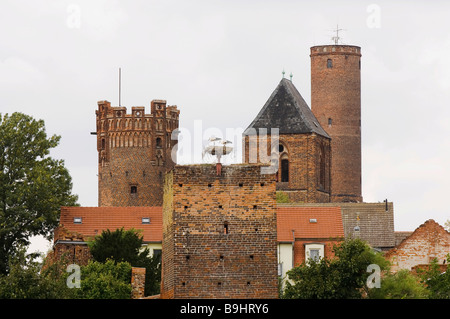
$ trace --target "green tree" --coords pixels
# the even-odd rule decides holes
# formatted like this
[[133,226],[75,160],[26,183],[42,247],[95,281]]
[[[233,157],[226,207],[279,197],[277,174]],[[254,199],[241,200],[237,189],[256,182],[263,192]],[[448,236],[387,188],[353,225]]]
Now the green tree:
[[50,268],[42,269],[42,263],[37,261],[35,253],[27,255],[25,247],[21,247],[16,254],[9,258],[9,268],[10,270],[8,274],[0,275],[0,299],[60,299],[73,297],[73,292],[67,287],[65,279],[65,272],[62,272],[59,264],[55,263]]
[[369,299],[425,299],[429,297],[429,292],[417,276],[413,275],[409,270],[403,269],[395,273],[388,273],[383,277],[379,288],[373,288],[369,290],[368,295]]
[[58,225],[60,206],[71,206],[76,205],[77,197],[71,193],[72,189],[71,177],[62,160],[56,160],[48,156],[51,148],[58,146],[60,136],[54,135],[48,138],[45,129],[44,120],[34,120],[31,116],[16,112],[9,116],[0,114],[0,274],[6,274],[8,270],[8,257],[17,253],[17,246],[28,245],[30,236],[42,235],[50,239],[53,229]]
[[85,299],[131,299],[131,265],[127,262],[116,262],[112,260],[108,260],[104,262],[91,261],[85,266],[81,266],[81,275],[80,288],[72,288],[76,298]]
[[146,268],[145,285],[145,295],[151,295],[158,294],[160,289],[161,274],[160,261],[160,256],[151,257],[148,248],[144,246],[143,238],[138,231],[133,229],[127,230],[122,228],[114,231],[106,230],[89,243],[90,250],[94,260],[100,262],[104,262],[109,259],[119,262],[128,262],[134,267],[141,267]]
[[450,258],[450,254],[448,254],[447,257],[445,270],[442,270],[436,258],[433,259],[428,270],[417,271],[420,277],[421,277],[423,282],[426,286],[430,294],[429,299],[450,299],[450,273],[449,268]]
[[287,282],[283,298],[298,299],[348,299],[361,298],[368,291],[367,280],[371,273],[367,271],[369,265],[374,264],[378,265],[381,271],[388,268],[388,263],[380,254],[374,251],[364,242],[358,239],[349,239],[333,247],[334,258],[324,258],[317,261],[310,259],[297,267],[291,269],[288,273],[289,278],[294,283]]

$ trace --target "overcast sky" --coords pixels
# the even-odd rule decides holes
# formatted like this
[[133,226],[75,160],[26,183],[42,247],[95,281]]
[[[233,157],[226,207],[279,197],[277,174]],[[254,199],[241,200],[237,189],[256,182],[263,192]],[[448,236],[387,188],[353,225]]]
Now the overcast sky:
[[[61,144],[51,152],[53,157],[64,159],[73,179],[73,190],[82,206],[97,206],[97,158],[95,130],[95,112],[98,100],[107,100],[118,106],[118,68],[122,69],[121,106],[145,106],[148,113],[151,99],[163,99],[180,109],[180,127],[194,139],[194,122],[201,125],[203,138],[214,132],[238,131],[247,127],[257,114],[281,79],[283,69],[287,77],[292,71],[294,84],[310,106],[310,46],[332,43],[333,29],[343,28],[341,43],[362,46],[362,117],[363,197],[366,202],[393,201],[395,213],[395,231],[413,230],[430,218],[443,225],[450,216],[447,200],[450,192],[450,107],[450,1],[290,1],[286,0],[168,1],[2,1],[0,5],[0,113],[23,112],[45,121],[48,134],[62,135]],[[192,147],[192,143],[180,147],[180,163],[201,162],[201,154]],[[239,162],[239,154],[230,157]]]

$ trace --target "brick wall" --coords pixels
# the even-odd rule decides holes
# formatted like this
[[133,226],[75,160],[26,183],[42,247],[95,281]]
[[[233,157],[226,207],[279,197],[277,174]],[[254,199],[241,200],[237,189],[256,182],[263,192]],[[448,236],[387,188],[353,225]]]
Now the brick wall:
[[241,165],[222,166],[220,177],[216,175],[216,165],[199,165],[177,166],[167,175],[166,180],[163,211],[163,242],[161,298],[277,298],[277,248],[275,188],[275,176],[271,174],[260,174],[261,165]]
[[145,280],[146,268],[132,267],[131,281],[132,293],[132,299],[140,299],[144,297],[145,287]]
[[342,239],[334,239],[336,240],[330,239],[319,238],[317,239],[296,239],[294,245],[294,268],[305,262],[306,258],[305,251],[305,244],[319,243],[324,245],[324,257],[330,259],[334,257],[334,253],[333,251],[334,245],[339,245],[342,241]]
[[87,241],[91,238],[86,238],[81,234],[75,232],[71,232],[61,226],[58,226],[54,233],[54,243],[53,250],[48,258],[50,263],[58,261],[63,261],[80,265],[86,265],[91,260],[92,256],[87,245]]
[[[279,144],[282,145],[282,151],[277,153],[279,156],[277,176],[277,190],[283,191],[288,195],[291,202],[315,203],[330,202],[331,186],[331,145],[329,139],[314,133],[306,133],[304,134],[280,134],[279,139]],[[258,163],[264,163],[264,160],[260,158],[258,148],[263,141],[268,143],[267,150],[269,156],[271,153],[271,138],[264,136],[256,138],[257,137],[244,136],[244,161],[251,164],[252,156],[256,159]],[[289,163],[289,177],[287,182],[283,182],[282,177],[282,159],[287,159]],[[323,167],[320,165],[323,160]]]
[[331,137],[332,161],[332,169],[331,184],[333,202],[362,202],[361,177],[361,73],[360,69],[361,49],[355,46],[337,45],[326,45],[324,46],[316,46],[311,48],[311,109],[320,124]]
[[437,258],[439,264],[443,264],[446,257],[450,252],[450,233],[448,232],[440,225],[433,220],[428,220],[414,231],[410,236],[405,239],[396,247],[387,252],[385,256],[392,264],[392,271],[397,271],[401,269],[408,269],[410,270],[419,265],[423,266],[424,265],[430,264],[432,259]]
[[132,107],[132,112],[128,115],[125,107],[112,107],[109,101],[98,101],[97,120],[97,148],[99,156],[98,161],[98,192],[99,206],[161,206],[163,195],[162,191],[164,173],[173,166],[176,159],[172,159],[171,152],[178,140],[172,140],[172,132],[178,128],[179,118],[179,112],[176,106],[166,106],[166,100],[152,100],[151,105],[151,113],[145,113],[144,107]]

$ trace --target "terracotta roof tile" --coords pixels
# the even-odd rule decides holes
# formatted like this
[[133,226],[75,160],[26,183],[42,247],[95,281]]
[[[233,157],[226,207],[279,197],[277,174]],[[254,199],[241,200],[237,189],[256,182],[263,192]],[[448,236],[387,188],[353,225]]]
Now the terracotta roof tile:
[[[144,242],[162,242],[162,207],[61,207],[60,224],[69,231],[76,232],[88,237],[100,235],[102,231],[108,229],[113,230],[123,228],[127,230],[132,228],[143,231],[143,238]],[[145,216],[150,218],[150,224],[143,224],[142,220]],[[82,224],[73,223],[76,217],[82,217]]]
[[[62,207],[61,211],[60,224],[69,231],[76,232],[88,237],[99,235],[102,231],[107,229],[114,230],[123,227],[128,230],[132,228],[143,230],[144,242],[162,242],[162,207]],[[278,241],[292,241],[293,237],[292,230],[294,230],[295,238],[329,238],[344,237],[344,232],[340,207],[277,207],[277,233]],[[142,224],[142,217],[150,217],[150,224]],[[73,222],[76,217],[82,217],[82,224],[77,224]],[[314,219],[318,222],[310,222],[310,219]]]
[[[288,241],[293,241],[293,231],[296,239],[307,238],[335,238],[344,237],[344,233],[342,219],[341,211],[340,207],[277,207],[277,236],[279,242]],[[317,222],[312,222],[309,220],[314,220]]]

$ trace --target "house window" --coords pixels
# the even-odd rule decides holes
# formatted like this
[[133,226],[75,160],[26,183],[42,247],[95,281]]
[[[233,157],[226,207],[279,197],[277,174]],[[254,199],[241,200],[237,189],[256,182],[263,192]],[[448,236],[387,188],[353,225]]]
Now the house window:
[[82,217],[74,217],[73,220],[74,224],[82,224]]
[[142,224],[150,224],[150,218],[148,217],[142,217]]
[[329,58],[327,61],[327,68],[332,68],[333,67],[332,62],[331,58],[330,60]]
[[312,244],[305,244],[305,260],[307,260],[311,259],[315,261],[319,261],[322,258],[324,258],[324,244],[316,243]]
[[332,124],[332,118],[328,118],[328,126],[331,126]]
[[317,262],[318,260],[319,262],[320,256],[320,250],[318,249],[310,249],[309,252],[310,256],[309,258]]
[[136,194],[137,192],[137,186],[133,186],[135,185],[131,186],[130,191],[131,194]]
[[289,163],[288,159],[282,159],[281,162],[281,182],[289,182]]

